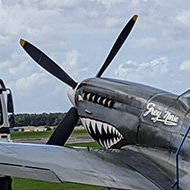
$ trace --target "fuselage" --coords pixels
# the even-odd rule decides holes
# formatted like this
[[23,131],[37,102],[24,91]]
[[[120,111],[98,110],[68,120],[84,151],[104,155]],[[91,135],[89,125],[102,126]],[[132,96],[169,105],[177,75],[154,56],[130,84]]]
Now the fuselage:
[[[190,122],[189,107],[187,103],[188,101],[188,96],[182,97],[162,90],[131,82],[105,78],[91,78],[85,80],[78,85],[75,96],[75,104],[82,122],[91,136],[101,145],[106,148],[115,147],[119,147],[131,144],[138,144],[153,147],[158,147],[172,150],[176,150]],[[189,149],[190,141],[188,137],[182,150],[188,154],[190,153]]]

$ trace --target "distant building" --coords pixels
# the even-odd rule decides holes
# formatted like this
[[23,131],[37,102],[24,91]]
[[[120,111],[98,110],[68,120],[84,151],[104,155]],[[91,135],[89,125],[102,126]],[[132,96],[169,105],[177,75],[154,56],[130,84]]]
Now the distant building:
[[47,127],[41,126],[37,127],[31,126],[26,126],[22,127],[15,127],[11,129],[11,132],[40,132],[47,131]]

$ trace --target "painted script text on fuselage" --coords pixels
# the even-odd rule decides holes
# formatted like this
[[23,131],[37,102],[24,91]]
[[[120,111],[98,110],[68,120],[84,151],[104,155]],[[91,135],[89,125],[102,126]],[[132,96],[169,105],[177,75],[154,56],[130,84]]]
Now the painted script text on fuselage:
[[151,119],[154,123],[159,122],[161,122],[165,124],[166,125],[174,126],[177,125],[178,121],[179,121],[179,117],[173,114],[169,111],[167,111],[163,112],[155,108],[157,106],[153,103],[148,103],[146,109],[148,109],[144,112],[143,116],[145,117],[149,115],[153,116],[151,118]]

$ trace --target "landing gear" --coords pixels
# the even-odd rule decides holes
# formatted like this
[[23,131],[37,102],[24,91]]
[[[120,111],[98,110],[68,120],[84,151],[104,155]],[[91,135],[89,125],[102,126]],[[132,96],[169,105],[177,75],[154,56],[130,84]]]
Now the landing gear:
[[6,176],[4,177],[0,177],[0,190],[12,190],[12,180],[10,176]]

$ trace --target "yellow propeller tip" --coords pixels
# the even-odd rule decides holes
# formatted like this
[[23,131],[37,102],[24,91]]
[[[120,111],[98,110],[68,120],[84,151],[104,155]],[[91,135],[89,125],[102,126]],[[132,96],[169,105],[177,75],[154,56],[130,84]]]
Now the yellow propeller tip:
[[135,22],[138,17],[138,15],[134,15],[133,18],[133,19]]
[[25,44],[25,40],[21,39],[20,40],[20,45],[23,47]]

